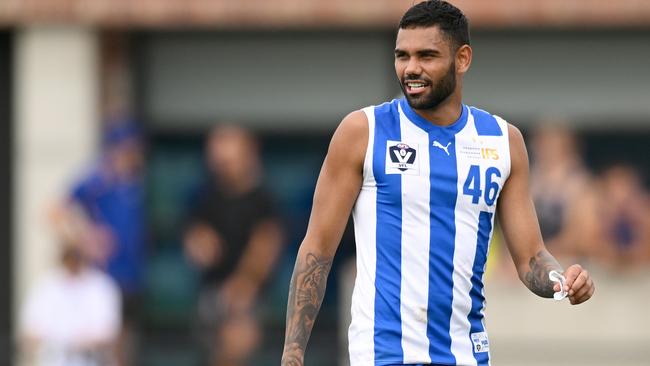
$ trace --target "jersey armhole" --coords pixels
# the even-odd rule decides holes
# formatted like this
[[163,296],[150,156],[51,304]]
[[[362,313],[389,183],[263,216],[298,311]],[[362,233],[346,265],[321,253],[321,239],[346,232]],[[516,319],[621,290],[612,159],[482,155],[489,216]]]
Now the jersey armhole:
[[503,132],[504,140],[505,140],[504,145],[505,150],[506,149],[507,153],[506,155],[508,158],[506,165],[506,177],[509,177],[511,170],[511,162],[512,160],[510,151],[509,130],[509,126],[508,122],[499,116],[495,115],[494,116]]
[[368,125],[368,134],[367,145],[364,158],[363,167],[363,180],[364,186],[369,180],[368,178],[373,176],[373,162],[372,160],[374,147],[375,123],[375,119],[374,106],[370,106],[362,109],[366,116]]

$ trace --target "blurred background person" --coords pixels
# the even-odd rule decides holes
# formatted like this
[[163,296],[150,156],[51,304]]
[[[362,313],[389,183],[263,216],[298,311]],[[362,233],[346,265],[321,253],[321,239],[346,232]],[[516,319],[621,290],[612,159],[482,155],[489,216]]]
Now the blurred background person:
[[578,140],[568,127],[569,123],[561,120],[543,119],[537,123],[538,127],[533,133],[531,139],[531,171],[530,175],[531,191],[540,224],[540,229],[545,242],[553,253],[559,257],[569,258],[578,256],[585,239],[585,234],[594,230],[588,227],[593,220],[594,210],[587,207],[592,203],[588,198],[593,187],[592,176],[583,161]]
[[598,202],[595,212],[600,221],[597,232],[595,244],[591,253],[599,262],[619,270],[635,270],[646,267],[650,262],[650,198],[647,191],[643,188],[639,174],[636,170],[625,164],[618,164],[612,165],[603,171],[599,179]]
[[199,322],[206,331],[208,349],[212,351],[210,366],[233,366],[244,365],[260,341],[260,326],[255,315],[256,300],[276,261],[281,249],[282,231],[272,198],[264,186],[258,146],[253,136],[244,129],[233,126],[215,127],[209,134],[205,149],[210,177],[196,197],[196,204],[190,216],[184,242],[186,254],[192,263],[201,270],[203,279],[199,302]]
[[119,344],[120,365],[132,364],[134,356],[132,350],[138,318],[138,310],[141,294],[146,250],[145,245],[143,167],[143,142],[138,128],[132,122],[116,122],[107,125],[103,140],[102,153],[93,167],[72,189],[68,201],[55,213],[55,223],[61,236],[76,245],[93,264],[102,269],[118,284],[122,294],[122,311],[124,322]]
[[21,312],[19,335],[20,344],[29,365],[40,366],[115,366],[114,352],[120,328],[120,293],[113,280],[102,272],[88,265],[77,244],[65,243],[61,249],[60,265],[53,271],[44,276],[29,293]]

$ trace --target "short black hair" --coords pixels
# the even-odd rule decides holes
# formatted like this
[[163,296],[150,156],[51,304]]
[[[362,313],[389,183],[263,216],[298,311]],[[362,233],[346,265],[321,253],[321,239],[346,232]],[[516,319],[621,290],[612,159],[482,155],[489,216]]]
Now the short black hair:
[[456,49],[465,44],[470,45],[469,23],[467,19],[460,9],[445,1],[439,0],[428,0],[416,4],[406,11],[399,23],[399,29],[410,29],[424,27],[438,26],[443,33],[451,40],[453,45]]

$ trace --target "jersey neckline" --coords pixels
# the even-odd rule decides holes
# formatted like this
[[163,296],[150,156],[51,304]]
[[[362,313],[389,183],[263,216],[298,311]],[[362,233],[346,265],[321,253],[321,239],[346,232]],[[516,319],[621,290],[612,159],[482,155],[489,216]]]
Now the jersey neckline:
[[405,98],[399,99],[399,104],[403,112],[408,119],[419,127],[428,132],[435,131],[443,131],[450,132],[454,134],[458,133],[466,125],[468,117],[467,105],[461,104],[461,114],[458,119],[448,126],[439,126],[434,124],[422,117],[413,110],[408,103]]

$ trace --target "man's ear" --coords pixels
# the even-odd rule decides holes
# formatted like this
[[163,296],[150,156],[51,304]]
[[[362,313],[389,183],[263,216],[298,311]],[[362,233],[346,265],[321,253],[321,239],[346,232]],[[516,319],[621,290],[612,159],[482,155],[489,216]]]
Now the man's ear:
[[456,60],[456,72],[462,74],[466,73],[471,65],[472,57],[472,49],[469,45],[465,44],[458,48],[455,56]]

